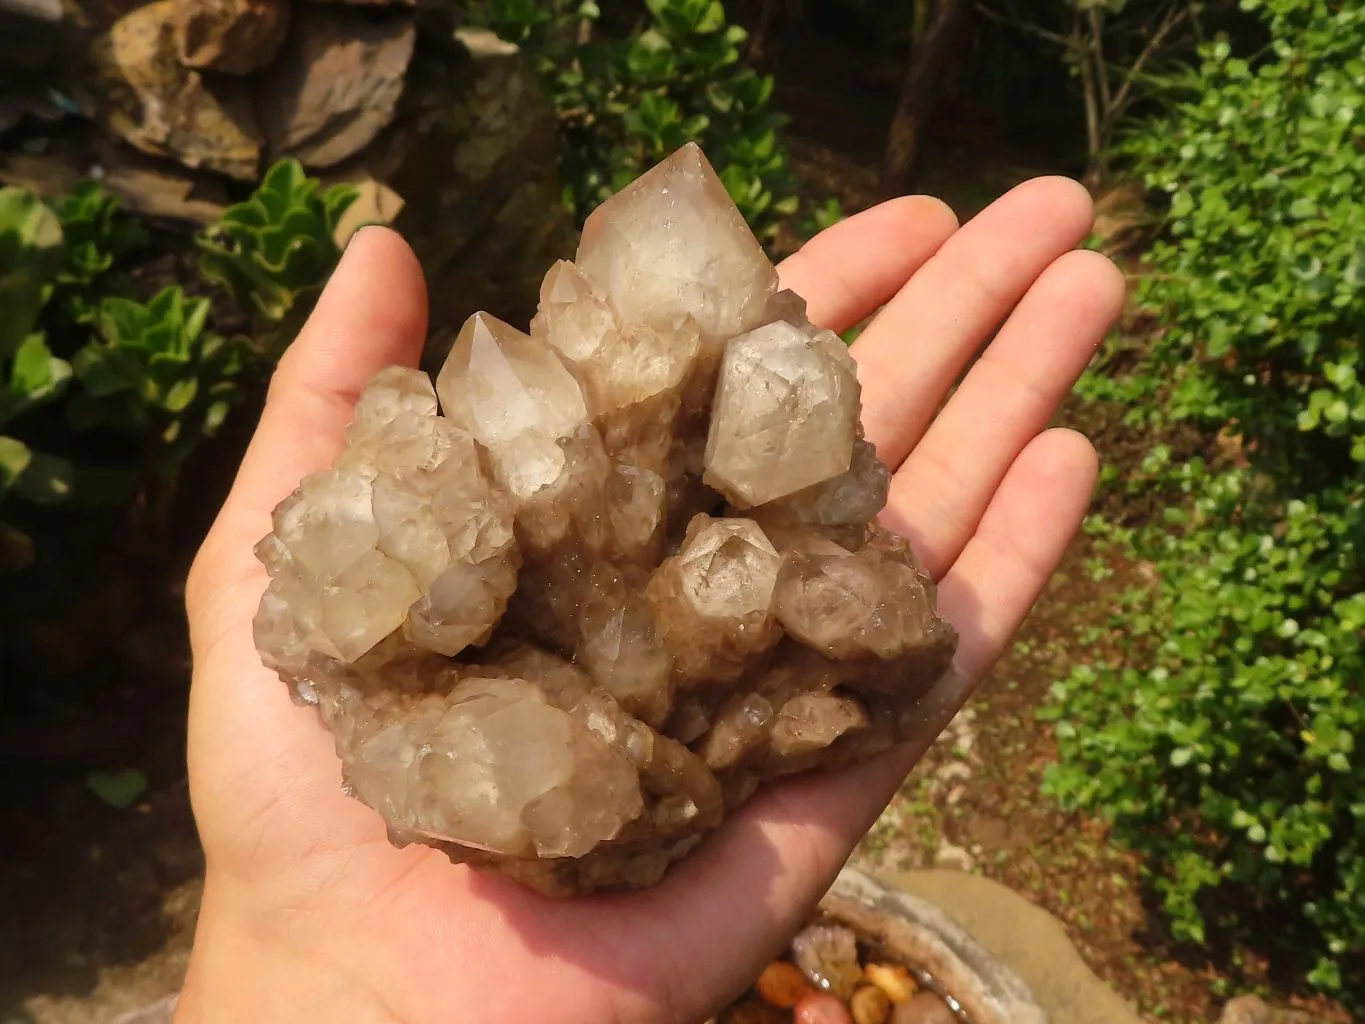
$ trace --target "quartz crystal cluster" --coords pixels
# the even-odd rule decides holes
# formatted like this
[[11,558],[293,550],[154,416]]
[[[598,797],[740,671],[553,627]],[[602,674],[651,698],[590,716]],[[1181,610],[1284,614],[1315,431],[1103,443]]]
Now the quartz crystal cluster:
[[256,548],[271,577],[254,626],[261,655],[332,728],[349,792],[381,814],[395,843],[424,842],[554,894],[650,885],[768,778],[866,758],[923,728],[923,698],[949,667],[957,634],[935,611],[935,589],[906,542],[871,522],[885,504],[890,476],[860,432],[860,384],[842,340],[808,321],[801,298],[777,288],[777,274],[700,150],[688,145],[610,200],[588,219],[577,256],[550,269],[528,334],[481,312],[467,321],[437,378],[399,366],[381,371],[360,398],[344,449],[332,468],[308,476],[274,512],[273,531]]

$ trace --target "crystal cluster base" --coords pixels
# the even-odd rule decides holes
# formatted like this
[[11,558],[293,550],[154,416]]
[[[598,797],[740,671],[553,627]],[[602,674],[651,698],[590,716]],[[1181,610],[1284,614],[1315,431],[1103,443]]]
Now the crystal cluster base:
[[576,259],[550,269],[529,334],[480,312],[466,324],[436,380],[406,367],[382,370],[361,397],[342,453],[330,469],[310,475],[274,512],[274,530],[256,548],[271,577],[255,623],[261,656],[333,730],[349,792],[382,815],[395,842],[427,842],[459,861],[486,864],[552,895],[652,885],[766,779],[867,758],[924,730],[924,698],[949,668],[957,634],[936,612],[934,586],[905,541],[872,523],[886,501],[890,475],[861,435],[857,370],[840,338],[811,324],[799,296],[778,290],[775,270],[699,149],[688,145],[599,208],[588,221]]

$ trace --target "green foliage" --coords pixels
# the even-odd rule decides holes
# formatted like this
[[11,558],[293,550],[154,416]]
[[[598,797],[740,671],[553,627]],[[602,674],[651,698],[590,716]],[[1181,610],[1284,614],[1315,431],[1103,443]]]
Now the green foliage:
[[82,390],[69,402],[68,419],[77,430],[104,428],[137,436],[149,445],[148,467],[169,479],[202,436],[214,434],[241,393],[235,379],[242,369],[242,349],[205,329],[210,303],[204,298],[187,299],[179,286],[167,287],[145,304],[117,297],[106,298],[96,313],[97,338],[78,351],[73,359],[74,375]]
[[503,37],[526,44],[540,55],[543,74],[558,112],[564,143],[565,202],[580,220],[604,200],[688,141],[699,142],[752,227],[765,240],[774,236],[781,222],[796,212],[798,204],[789,156],[779,134],[785,120],[770,108],[774,80],[755,71],[742,60],[743,27],[729,24],[721,0],[645,0],[646,16],[633,33],[621,39],[599,35],[578,45],[579,31],[597,17],[597,4],[564,0],[490,0],[484,6],[486,19]]
[[306,313],[340,256],[334,237],[338,221],[359,193],[350,185],[336,185],[320,190],[318,181],[307,176],[298,161],[288,158],[273,165],[249,199],[228,208],[219,222],[208,227],[197,240],[201,250],[200,270],[206,279],[223,287],[241,309],[254,309],[266,322],[275,323]]
[[51,301],[68,321],[86,323],[92,321],[99,299],[110,294],[118,294],[125,290],[116,272],[116,265],[149,243],[148,233],[138,222],[122,214],[119,201],[106,193],[95,182],[80,182],[70,195],[58,197],[48,203],[60,223],[65,249],[64,267],[57,276],[55,293]]
[[[4,391],[0,391],[0,430],[21,415],[58,399],[64,394],[72,373],[70,363],[52,356],[41,334],[33,333],[23,341],[5,367]],[[47,504],[62,500],[70,493],[73,471],[70,462],[65,458],[36,451],[17,438],[0,434],[0,502],[11,492],[34,503]]]
[[39,315],[50,293],[52,282],[60,270],[64,256],[61,225],[56,216],[37,198],[16,187],[0,188],[0,358],[8,358],[37,326]]
[[1115,620],[1132,642],[1119,661],[1080,667],[1055,689],[1061,763],[1049,775],[1047,787],[1067,804],[1105,810],[1122,838],[1150,854],[1176,936],[1204,942],[1220,894],[1250,913],[1269,905],[1300,913],[1308,934],[1290,940],[1317,956],[1307,980],[1339,990],[1361,966],[1346,955],[1365,947],[1365,754],[1357,740],[1365,729],[1365,392],[1361,351],[1365,330],[1365,129],[1365,8],[1308,0],[1242,0],[1265,21],[1271,42],[1265,52],[1244,59],[1221,40],[1203,47],[1194,89],[1162,117],[1136,129],[1124,149],[1148,184],[1170,197],[1168,232],[1153,250],[1139,299],[1163,324],[1147,357],[1118,379],[1089,378],[1085,387],[1094,396],[1141,403],[1128,418],[1155,426],[1183,422],[1222,434],[1230,466],[1216,470],[1156,449],[1131,487],[1157,489],[1171,500],[1163,521],[1128,530],[1100,523],[1120,549],[1155,566],[1159,584],[1128,594]]

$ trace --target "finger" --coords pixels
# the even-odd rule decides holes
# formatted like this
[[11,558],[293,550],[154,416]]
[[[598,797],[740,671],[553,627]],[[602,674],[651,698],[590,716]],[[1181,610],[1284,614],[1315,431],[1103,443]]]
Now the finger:
[[1058,258],[1038,279],[893,478],[885,519],[889,527],[909,537],[935,579],[942,575],[963,550],[1015,457],[1046,425],[1122,311],[1125,287],[1123,274],[1100,253],[1077,250]]
[[957,219],[947,204],[928,196],[907,196],[883,203],[840,222],[823,231],[780,265],[779,272],[782,288],[790,288],[807,299],[809,317],[815,324],[840,332],[852,327],[892,298],[902,286],[957,229]]
[[[663,963],[687,963],[695,976],[709,976],[738,990],[787,942],[842,867],[851,849],[877,818],[918,759],[1004,649],[1061,558],[1084,515],[1097,473],[1094,451],[1082,436],[1067,430],[1053,430],[1036,437],[1012,464],[974,539],[940,587],[941,610],[962,634],[954,676],[940,686],[943,696],[926,708],[923,734],[897,751],[849,769],[797,777],[761,791],[655,888],[637,896],[641,925],[630,934],[651,937],[641,947]],[[672,1002],[699,1017],[715,1007],[693,1005],[698,990],[684,979],[677,980]]]
[[379,370],[392,364],[416,365],[425,339],[427,324],[427,298],[420,263],[400,235],[384,227],[373,227],[356,233],[300,335],[284,354],[271,381],[263,414],[235,485],[233,498],[244,504],[273,507],[306,473],[329,464],[341,447],[344,432],[359,394]]
[[249,549],[270,529],[270,512],[306,474],[329,464],[339,450],[359,392],[378,370],[395,363],[416,365],[426,333],[427,301],[421,268],[409,247],[396,232],[377,226],[361,230],[352,239],[302,331],[284,354],[273,376],[262,415],[230,493],[198,559],[187,588],[187,600],[199,593],[203,564],[211,564],[225,576],[255,565]]
[[1089,440],[1073,430],[1058,428],[1043,432],[1028,445],[1011,466],[973,536],[939,585],[940,612],[956,626],[961,636],[956,664],[963,677],[979,680],[997,661],[1061,560],[1083,519],[1097,478],[1098,460]]
[[898,467],[926,430],[944,396],[965,365],[1048,266],[1082,240],[1093,222],[1093,205],[1084,187],[1066,178],[1046,177],[1028,181],[1008,193],[955,233],[892,300],[852,347],[863,386],[864,426],[884,463]]

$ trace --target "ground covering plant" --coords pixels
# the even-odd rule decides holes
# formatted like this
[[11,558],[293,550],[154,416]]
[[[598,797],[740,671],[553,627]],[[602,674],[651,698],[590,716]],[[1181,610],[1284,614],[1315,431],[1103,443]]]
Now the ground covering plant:
[[1129,592],[1114,621],[1131,639],[1117,656],[1079,667],[1053,691],[1061,763],[1050,772],[1046,787],[1065,804],[1104,811],[1120,839],[1144,852],[1176,938],[1204,943],[1219,933],[1265,930],[1293,963],[1306,954],[1306,979],[1326,991],[1343,992],[1361,984],[1365,928],[1365,710],[1365,383],[1365,242],[1365,7],[1318,0],[1243,0],[1242,7],[1260,19],[1269,42],[1257,52],[1236,53],[1226,40],[1207,43],[1166,114],[1135,127],[1120,153],[1169,204],[1165,232],[1149,253],[1138,301],[1160,324],[1145,353],[1123,352],[1083,382],[1090,398],[1124,403],[1132,423],[1160,432],[1190,424],[1211,438],[1206,457],[1176,457],[1169,446],[1155,446],[1137,477],[1115,483],[1166,508],[1155,523],[1099,519],[1092,527],[1114,554],[1150,565],[1158,582]]
[[204,279],[223,288],[239,308],[250,310],[269,324],[298,320],[297,311],[309,309],[341,254],[334,235],[341,217],[359,195],[355,187],[341,183],[322,189],[317,180],[309,178],[298,160],[283,159],[270,168],[253,194],[246,200],[229,208],[218,221],[208,226],[196,239],[201,252],[199,267]]
[[[117,201],[91,181],[47,202],[18,188],[0,189],[0,503],[0,564],[19,568],[34,559],[33,543],[23,527],[34,506],[67,502],[124,508],[172,485],[182,465],[204,438],[215,435],[254,379],[259,383],[278,353],[284,327],[302,319],[340,255],[334,236],[338,219],[356,195],[348,185],[321,189],[294,160],[275,164],[255,191],[197,237],[203,281],[220,289],[217,294],[190,295],[182,285],[169,285],[146,295],[129,272],[149,238],[145,228],[121,212]],[[215,299],[248,329],[226,335],[213,329]]]

